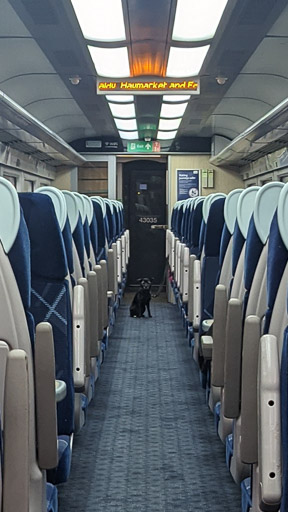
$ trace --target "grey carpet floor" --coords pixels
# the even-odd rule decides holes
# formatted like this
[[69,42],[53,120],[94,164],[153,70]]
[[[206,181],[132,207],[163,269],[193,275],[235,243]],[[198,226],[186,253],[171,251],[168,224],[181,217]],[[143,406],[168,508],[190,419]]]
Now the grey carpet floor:
[[70,480],[59,487],[59,512],[175,512],[241,512],[240,491],[233,481],[225,465],[225,450],[214,430],[213,418],[205,402],[205,394],[199,383],[199,375],[191,356],[176,307],[160,300],[153,302],[151,307],[153,318],[134,319],[129,317],[128,296],[119,309],[115,328],[110,340],[93,401],[89,406],[87,422],[80,434],[75,438]]

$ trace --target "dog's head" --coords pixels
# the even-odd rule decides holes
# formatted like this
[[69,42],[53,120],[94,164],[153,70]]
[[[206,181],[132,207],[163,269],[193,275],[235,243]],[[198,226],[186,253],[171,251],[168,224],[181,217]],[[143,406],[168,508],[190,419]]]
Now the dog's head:
[[148,278],[140,278],[137,280],[140,284],[140,287],[145,290],[150,290],[151,288],[152,283],[150,279]]

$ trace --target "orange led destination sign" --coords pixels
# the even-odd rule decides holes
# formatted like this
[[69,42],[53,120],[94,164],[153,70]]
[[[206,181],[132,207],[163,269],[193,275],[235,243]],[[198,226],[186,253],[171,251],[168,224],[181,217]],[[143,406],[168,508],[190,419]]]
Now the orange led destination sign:
[[147,93],[156,94],[178,94],[176,93],[183,94],[184,91],[187,94],[200,94],[200,83],[199,79],[184,79],[186,80],[164,79],[159,80],[151,79],[140,80],[134,79],[126,79],[118,80],[101,79],[97,78],[97,94],[129,94],[149,94]]

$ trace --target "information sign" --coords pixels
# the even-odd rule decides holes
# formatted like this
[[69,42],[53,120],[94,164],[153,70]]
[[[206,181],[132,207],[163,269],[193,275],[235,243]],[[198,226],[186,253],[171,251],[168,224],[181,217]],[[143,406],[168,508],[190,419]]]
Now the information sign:
[[188,170],[184,169],[184,170],[177,169],[177,199],[180,200],[191,198],[199,196],[199,170]]

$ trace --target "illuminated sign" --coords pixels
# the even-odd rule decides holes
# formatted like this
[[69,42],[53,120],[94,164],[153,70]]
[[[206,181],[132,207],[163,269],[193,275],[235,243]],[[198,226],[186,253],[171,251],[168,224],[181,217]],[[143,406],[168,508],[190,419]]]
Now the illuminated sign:
[[139,152],[143,153],[160,152],[161,148],[160,142],[158,141],[153,141],[149,142],[143,141],[135,141],[133,142],[128,142],[127,145],[127,152]]
[[192,95],[196,94],[200,94],[200,79],[183,79],[178,80],[165,78],[166,79],[139,79],[131,78],[119,80],[103,79],[97,78],[97,94],[141,94],[183,94],[183,93]]

